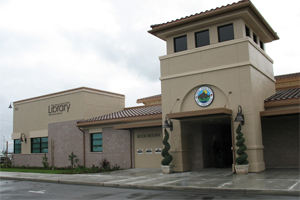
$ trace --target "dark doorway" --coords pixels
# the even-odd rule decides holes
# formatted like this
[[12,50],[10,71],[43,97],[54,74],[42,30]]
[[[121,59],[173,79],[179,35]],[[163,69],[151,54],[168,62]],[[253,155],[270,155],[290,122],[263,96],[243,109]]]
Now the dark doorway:
[[262,135],[264,150],[263,149],[266,168],[286,168],[299,168],[300,149],[299,146],[299,120],[300,122],[299,114],[292,114],[288,115],[284,115],[265,117],[261,117],[262,127]]
[[215,137],[213,143],[214,164],[214,167],[219,168],[231,167],[233,162],[232,156],[231,145],[232,147],[231,127],[229,126],[222,126],[221,130],[222,128],[221,134],[218,135],[218,137]]
[[191,165],[192,170],[199,170],[205,168],[231,168],[233,161],[233,156],[231,148],[232,146],[231,120],[229,116],[216,116],[214,117],[193,119],[189,119],[189,121],[182,121],[181,124],[182,129],[185,134],[188,134],[189,140],[189,154]]

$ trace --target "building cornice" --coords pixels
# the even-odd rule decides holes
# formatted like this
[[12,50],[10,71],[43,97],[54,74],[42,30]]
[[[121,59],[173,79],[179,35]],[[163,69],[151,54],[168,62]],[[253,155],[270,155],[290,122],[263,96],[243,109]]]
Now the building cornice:
[[72,94],[80,92],[87,92],[109,96],[120,98],[125,98],[125,95],[111,92],[101,90],[85,87],[80,87],[78,88],[72,89],[59,92],[49,94],[40,96],[27,99],[17,101],[13,102],[14,106],[19,104],[32,102],[35,101],[47,99],[61,96],[66,95]]

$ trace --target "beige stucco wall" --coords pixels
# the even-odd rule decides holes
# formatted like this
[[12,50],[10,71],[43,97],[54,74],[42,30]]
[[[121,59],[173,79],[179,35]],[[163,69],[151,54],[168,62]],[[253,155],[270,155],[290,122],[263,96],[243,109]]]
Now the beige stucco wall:
[[[133,130],[134,136],[134,152],[135,168],[159,168],[161,165],[161,161],[163,158],[160,153],[155,153],[155,148],[159,148],[163,149],[162,138],[163,140],[161,127],[154,127],[152,128],[147,128],[135,129]],[[143,154],[137,154],[137,149],[143,149]],[[147,155],[146,150],[147,149],[152,149],[152,153]]]
[[199,23],[195,24],[196,28],[186,32],[187,31],[183,31],[177,30],[179,31],[173,31],[177,34],[174,34],[170,33],[170,34],[167,38],[167,54],[171,54],[174,53],[174,45],[173,40],[175,37],[179,37],[185,35],[187,36],[187,43],[188,49],[192,49],[196,48],[195,39],[195,33],[200,31],[209,30],[209,34],[210,44],[215,44],[219,43],[218,40],[218,32],[217,27],[233,23],[234,31],[234,35],[235,39],[242,38],[244,35],[244,28],[243,30],[241,26],[245,24],[242,18],[238,18],[233,20],[227,21],[222,21],[218,22],[215,24],[209,25],[205,23]]
[[[16,102],[14,104],[13,130],[12,139],[19,139],[19,133],[25,133],[28,143],[22,142],[21,149],[22,154],[31,154],[31,142],[30,138],[37,137],[47,137],[48,124],[51,123],[90,118],[122,110],[125,106],[125,97],[122,95],[86,89],[75,89],[75,90],[58,93]],[[58,114],[54,114],[51,109],[51,105],[61,104],[66,102],[65,110]],[[67,107],[67,106],[69,106],[69,111]]]
[[[275,81],[273,75],[272,59],[250,38],[245,36],[245,22],[241,19],[237,19],[207,26],[185,32],[179,32],[167,38],[167,55],[160,57],[161,65],[161,72],[162,102],[163,116],[172,110],[173,113],[197,110],[201,110],[226,107],[232,110],[235,118],[239,104],[242,106],[246,122],[243,131],[248,148],[247,152],[249,156],[250,167],[250,171],[261,171],[265,169],[263,157],[263,148],[261,132],[260,111],[264,111],[264,99],[275,93]],[[171,152],[174,158],[175,171],[185,171],[191,169],[191,161],[187,159],[189,155],[185,141],[185,137],[182,125],[179,120],[174,120],[174,130],[170,136]],[[207,107],[200,107],[195,102],[194,96],[197,89],[203,85],[211,87],[214,92],[214,100],[212,104]],[[217,41],[217,27],[229,23],[234,23],[234,33],[235,39],[219,43]],[[203,28],[203,31],[209,27],[211,44],[200,48],[195,48],[194,33]],[[174,36],[179,36],[187,33],[188,39],[188,50],[174,53],[173,40]],[[237,127],[239,123],[234,123],[234,131]],[[180,102],[175,103],[177,98]]]

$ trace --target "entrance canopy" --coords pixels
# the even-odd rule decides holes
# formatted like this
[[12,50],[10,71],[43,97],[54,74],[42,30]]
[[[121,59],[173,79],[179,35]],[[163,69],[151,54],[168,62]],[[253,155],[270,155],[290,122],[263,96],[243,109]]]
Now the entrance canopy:
[[223,108],[215,108],[211,109],[207,109],[194,111],[190,111],[174,113],[167,114],[167,117],[170,119],[174,119],[181,120],[189,118],[202,116],[213,115],[221,115],[223,114],[228,115],[232,115],[232,111],[231,109]]

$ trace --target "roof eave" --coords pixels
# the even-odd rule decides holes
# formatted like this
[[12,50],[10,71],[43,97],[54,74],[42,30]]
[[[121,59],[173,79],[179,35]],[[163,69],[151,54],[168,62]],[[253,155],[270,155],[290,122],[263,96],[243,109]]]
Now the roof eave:
[[137,103],[141,103],[155,101],[160,101],[161,99],[161,97],[157,97],[155,98],[143,99],[139,99],[135,102]]
[[[211,17],[234,10],[235,10],[238,8],[242,8],[247,6],[251,4],[251,2],[245,2],[245,3],[234,5],[220,9],[214,10],[204,13],[201,14],[197,16],[193,16],[189,18],[177,21],[172,22],[168,24],[164,24],[160,26],[152,28],[152,29],[148,31],[150,33],[158,37],[159,37],[157,33],[158,33],[167,29],[169,29],[184,24],[202,19],[206,18]],[[162,38],[160,38],[164,40],[166,39]]]
[[265,108],[272,107],[287,106],[295,105],[299,105],[299,98],[291,98],[293,99],[288,98],[287,99],[275,100],[272,101],[272,100],[265,102],[264,105]]
[[76,127],[84,127],[91,126],[102,125],[109,124],[120,123],[129,122],[144,121],[158,119],[162,119],[162,114],[152,114],[154,115],[150,115],[142,116],[132,117],[117,119],[104,120],[100,121],[85,122],[81,122],[77,123]]
[[272,35],[274,38],[274,40],[278,40],[280,39],[276,32],[273,29],[265,19],[254,5],[254,3],[253,5],[250,1],[249,4],[250,2],[250,7],[262,22],[266,27]]
[[239,9],[250,7],[250,8],[259,19],[264,24],[267,29],[271,34],[273,36],[273,40],[278,40],[279,38],[277,34],[271,27],[260,13],[253,4],[249,1],[233,5],[219,9],[213,10],[206,13],[201,14],[197,16],[193,16],[189,18],[177,21],[171,22],[173,23],[166,24],[160,25],[162,26],[155,27],[148,31],[151,34],[165,41],[166,41],[166,36],[162,34],[161,33],[166,30],[188,23],[215,16],[225,13],[238,10]]

